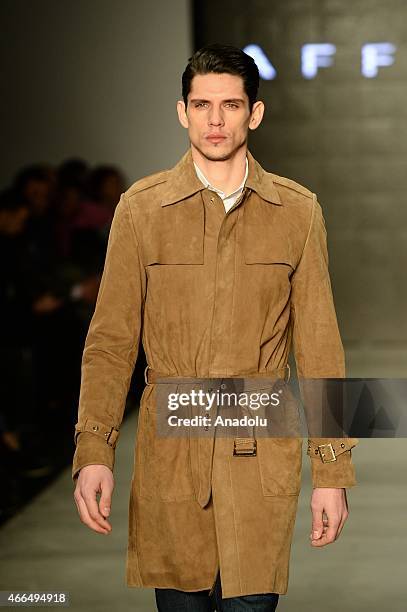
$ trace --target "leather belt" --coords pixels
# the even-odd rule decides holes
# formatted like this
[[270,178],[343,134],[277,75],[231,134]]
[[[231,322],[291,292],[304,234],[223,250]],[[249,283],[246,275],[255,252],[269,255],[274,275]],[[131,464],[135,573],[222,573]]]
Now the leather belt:
[[261,378],[281,378],[285,380],[285,382],[289,382],[291,373],[289,364],[283,367],[265,372],[261,372],[239,373],[238,375],[230,377],[218,376],[209,377],[187,376],[181,376],[165,373],[161,373],[147,365],[144,371],[144,379],[146,385],[153,384],[166,384],[170,383],[187,384],[197,384],[201,380],[221,380],[231,378],[245,379],[245,388],[249,389],[258,387],[258,383],[256,379]]
[[[258,378],[271,379],[283,379],[287,384],[290,379],[290,367],[288,363],[284,367],[270,371],[263,372],[240,373],[235,377],[209,377],[187,376],[180,376],[157,372],[147,365],[144,372],[145,385],[158,384],[199,384],[199,381],[225,380],[232,378],[244,379],[244,386],[245,390],[258,389],[260,384]],[[257,455],[257,442],[255,438],[245,438],[237,437],[234,439],[233,456],[238,456],[245,457]]]

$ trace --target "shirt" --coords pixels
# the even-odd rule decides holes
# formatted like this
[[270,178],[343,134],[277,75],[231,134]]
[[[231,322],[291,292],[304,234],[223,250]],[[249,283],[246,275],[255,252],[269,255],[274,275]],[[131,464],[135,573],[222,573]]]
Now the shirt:
[[240,186],[234,191],[227,196],[224,192],[218,189],[211,185],[203,173],[194,161],[195,169],[198,177],[205,186],[207,188],[217,193],[221,198],[224,204],[225,210],[227,212],[229,211],[240,196],[242,194],[244,187],[248,174],[248,160],[246,156],[246,169],[244,178]]

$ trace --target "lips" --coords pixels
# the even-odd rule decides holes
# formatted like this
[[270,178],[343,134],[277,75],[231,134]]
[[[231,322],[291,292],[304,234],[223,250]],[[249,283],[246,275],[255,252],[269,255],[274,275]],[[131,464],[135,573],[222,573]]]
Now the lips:
[[205,138],[211,142],[216,143],[224,141],[226,138],[225,136],[221,135],[210,135]]

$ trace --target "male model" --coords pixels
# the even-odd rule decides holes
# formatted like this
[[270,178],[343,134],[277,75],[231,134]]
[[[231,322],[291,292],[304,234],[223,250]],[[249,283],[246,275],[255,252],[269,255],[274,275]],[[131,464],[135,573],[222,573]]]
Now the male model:
[[[219,439],[215,436],[166,438],[156,436],[158,386],[163,383],[175,390],[186,381],[204,380],[208,391],[228,388],[230,379],[269,376],[283,379],[287,373],[287,362],[292,343],[298,374],[301,378],[345,377],[344,355],[330,285],[324,218],[315,194],[294,181],[265,171],[247,149],[248,132],[261,124],[265,104],[257,99],[259,76],[255,61],[238,48],[213,44],[198,51],[191,57],[182,77],[182,98],[177,104],[179,120],[188,131],[191,146],[175,167],[137,181],[121,197],[112,223],[101,286],[83,352],[82,375],[73,472],[76,488],[74,496],[82,522],[99,533],[109,534],[115,446],[141,337],[149,364],[140,409],[130,498],[127,567],[127,586],[155,588],[158,610],[242,610],[275,610],[279,596],[287,591],[290,549],[300,487],[302,437]],[[348,516],[346,488],[356,484],[351,452],[358,439],[309,439],[308,447],[313,477],[311,545],[319,547],[336,541]]]

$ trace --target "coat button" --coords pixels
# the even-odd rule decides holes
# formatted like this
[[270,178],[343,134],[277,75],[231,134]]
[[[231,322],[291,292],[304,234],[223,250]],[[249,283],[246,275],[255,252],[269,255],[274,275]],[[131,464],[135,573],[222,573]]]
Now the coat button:
[[99,431],[97,430],[99,429],[97,425],[95,425],[91,428],[95,431]]
[[221,389],[225,389],[226,388],[226,384],[224,383],[223,383],[219,386],[221,386]]
[[341,443],[341,447],[344,448],[345,446],[345,444],[343,443]]

